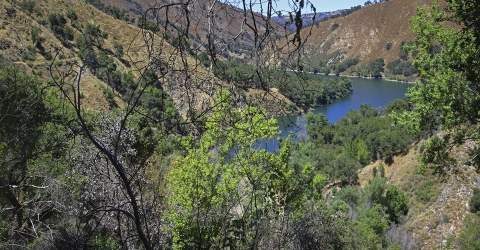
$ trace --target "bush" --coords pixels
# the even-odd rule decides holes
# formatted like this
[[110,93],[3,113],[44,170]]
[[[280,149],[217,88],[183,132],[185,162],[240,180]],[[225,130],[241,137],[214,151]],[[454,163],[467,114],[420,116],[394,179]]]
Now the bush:
[[400,223],[399,222],[400,217],[406,215],[408,212],[408,206],[409,200],[407,196],[396,188],[396,186],[391,186],[387,191],[386,196],[386,200],[385,198],[386,203],[385,205],[387,209],[387,214],[389,215],[390,221],[392,221],[396,223]]
[[389,43],[387,43],[385,48],[386,48],[387,51],[391,49],[393,45],[390,41]]
[[31,0],[25,0],[20,3],[20,9],[25,12],[33,13],[35,8],[35,1]]
[[470,200],[469,203],[470,211],[473,213],[477,213],[475,212],[480,211],[480,189],[478,188],[473,188],[473,195]]
[[334,23],[331,28],[331,32],[332,31],[336,30],[339,26],[339,24],[338,23]]
[[428,180],[420,186],[420,188],[415,192],[416,196],[416,199],[421,202],[425,203],[429,202],[434,195],[432,192],[432,188],[435,183],[435,181],[433,180]]

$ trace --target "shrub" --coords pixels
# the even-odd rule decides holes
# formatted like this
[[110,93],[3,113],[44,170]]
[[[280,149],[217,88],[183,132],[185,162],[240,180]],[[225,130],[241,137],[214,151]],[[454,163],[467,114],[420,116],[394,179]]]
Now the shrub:
[[434,195],[432,192],[432,188],[435,182],[434,180],[428,180],[420,186],[420,188],[415,192],[416,196],[416,199],[421,202],[425,203],[429,202]]
[[331,28],[331,32],[332,31],[336,30],[339,26],[339,24],[338,23],[334,23]]
[[393,45],[390,41],[389,43],[387,43],[385,48],[386,48],[387,51],[391,49]]
[[480,189],[478,188],[473,188],[473,195],[470,200],[469,203],[470,211],[473,213],[477,213],[475,212],[480,211]]

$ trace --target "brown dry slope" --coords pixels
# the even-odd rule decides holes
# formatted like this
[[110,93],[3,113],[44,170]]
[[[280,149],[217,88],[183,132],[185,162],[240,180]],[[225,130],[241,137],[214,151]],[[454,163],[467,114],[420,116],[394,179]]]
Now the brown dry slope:
[[[411,41],[415,40],[415,36],[410,30],[410,26],[409,19],[416,14],[416,8],[422,6],[431,4],[431,0],[391,0],[389,1],[376,4],[365,7],[345,17],[336,18],[325,22],[322,22],[312,28],[311,33],[306,42],[308,46],[306,53],[311,60],[310,62],[314,65],[320,60],[327,61],[332,59],[351,58],[359,57],[362,61],[367,63],[377,58],[383,57],[387,63],[398,58],[399,46],[402,41]],[[303,40],[310,31],[307,27],[303,34]],[[392,47],[389,51],[386,48],[387,43],[392,43]]]
[[[4,1],[0,1],[0,21],[2,25],[0,32],[0,55],[7,62],[16,63],[29,72],[40,75],[47,81],[50,77],[49,67],[53,63],[52,59],[45,59],[38,48],[34,48],[30,32],[35,27],[40,30],[41,43],[46,53],[60,56],[53,59],[62,61],[62,65],[58,67],[53,67],[56,74],[61,77],[65,73],[73,66],[75,70],[79,68],[77,64],[81,62],[74,40],[66,42],[66,46],[53,34],[47,20],[49,15],[56,13],[65,15],[68,9],[75,11],[78,17],[76,26],[68,20],[67,25],[75,31],[75,37],[81,36],[87,23],[98,25],[101,31],[105,33],[101,47],[95,49],[105,51],[113,58],[118,69],[124,72],[131,71],[137,79],[145,66],[149,65],[159,70],[163,87],[175,101],[180,112],[185,115],[189,108],[194,107],[199,110],[211,100],[210,96],[219,88],[235,89],[235,86],[229,85],[218,80],[191,56],[176,49],[159,36],[147,31],[143,31],[135,26],[116,19],[106,14],[81,0],[48,0],[35,2],[40,14],[22,12],[18,3],[14,4]],[[92,110],[106,110],[109,106],[103,95],[102,90],[107,89],[107,85],[87,70],[83,75],[82,82],[82,92],[83,103]],[[114,55],[114,44],[121,44],[126,52],[120,57]],[[272,92],[267,95],[279,102],[288,101],[281,94]],[[24,60],[20,56],[23,52],[32,53],[36,55],[34,60]],[[118,94],[115,99],[118,105],[123,106]],[[74,83],[75,79],[67,78],[68,83]],[[8,14],[6,10],[11,10],[12,13]]]

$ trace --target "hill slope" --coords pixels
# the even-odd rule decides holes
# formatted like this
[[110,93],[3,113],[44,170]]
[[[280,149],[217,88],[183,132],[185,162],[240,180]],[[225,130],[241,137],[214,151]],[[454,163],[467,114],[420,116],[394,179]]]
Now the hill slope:
[[[250,93],[266,92],[263,90],[248,90],[244,93],[240,93],[233,84],[228,84],[214,77],[208,69],[199,63],[194,54],[184,51],[173,46],[159,34],[155,34],[113,17],[82,1],[67,1],[50,0],[39,2],[34,2],[35,11],[22,10],[20,3],[12,4],[4,1],[0,2],[0,9],[6,13],[0,17],[1,26],[0,33],[0,51],[4,62],[18,64],[26,71],[34,73],[47,80],[56,74],[58,78],[73,70],[77,70],[82,63],[77,40],[85,34],[87,26],[99,28],[101,35],[92,47],[96,54],[103,54],[112,60],[115,69],[122,73],[132,72],[133,76],[138,79],[147,66],[156,69],[163,89],[174,99],[177,109],[185,116],[188,110],[193,108],[200,112],[207,106],[216,89],[225,88],[237,93],[238,103],[242,104]],[[93,110],[105,110],[110,107],[105,95],[111,84],[106,83],[106,79],[97,76],[101,70],[89,69],[82,74],[82,92],[83,103]],[[64,26],[72,31],[71,39],[65,39],[55,34],[49,22],[49,16],[53,14],[60,14],[65,17],[68,11],[73,11],[78,16],[76,20],[65,19]],[[270,112],[278,108],[281,103],[290,103],[282,94],[271,91],[263,101],[270,100],[263,105]],[[38,29],[39,45],[35,45],[31,33],[33,29]],[[120,93],[115,92],[114,105],[123,106]],[[123,47],[121,55],[116,53],[116,45]],[[195,29],[201,30],[200,26],[191,25]]]
[[[405,245],[413,241],[422,243],[422,249],[438,249],[441,244],[446,244],[447,240],[454,244],[454,240],[464,229],[464,219],[466,215],[471,214],[468,203],[472,195],[472,189],[479,186],[480,174],[476,172],[474,166],[458,166],[444,176],[434,175],[428,169],[425,173],[419,172],[418,151],[412,147],[404,154],[395,156],[391,165],[378,161],[360,170],[358,174],[361,186],[365,186],[372,177],[374,168],[379,169],[380,163],[385,165],[385,175],[390,185],[395,185],[403,192],[407,194],[410,200],[409,205],[409,212],[402,227],[392,229],[386,234],[390,237],[402,237]],[[459,158],[465,155],[474,145],[466,144],[454,149],[452,153]],[[405,235],[402,231],[411,233],[412,237]],[[414,148],[421,148],[421,143]]]
[[[304,41],[309,33],[310,33],[306,42],[307,47],[305,52],[309,59],[309,64],[313,67],[318,67],[319,61],[327,62],[331,62],[335,60],[340,61],[347,59],[359,58],[362,62],[367,63],[377,58],[383,57],[386,63],[397,59],[400,48],[401,41],[412,41],[415,39],[414,35],[410,30],[409,19],[416,14],[416,8],[430,3],[430,1],[424,0],[392,0],[365,7],[345,17],[337,18],[322,22],[310,29],[306,29],[302,36]],[[388,43],[392,45],[390,49],[385,48]]]

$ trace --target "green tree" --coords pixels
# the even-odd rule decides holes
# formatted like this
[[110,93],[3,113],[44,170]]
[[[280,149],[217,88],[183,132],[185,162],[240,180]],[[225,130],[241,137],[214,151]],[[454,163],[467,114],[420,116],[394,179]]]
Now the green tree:
[[78,18],[78,16],[74,9],[68,9],[66,13],[66,17],[69,19],[72,26],[73,27],[77,28],[78,22],[77,24]]
[[[461,1],[447,1],[447,9],[439,7],[438,1],[434,1],[431,9],[420,8],[412,21],[412,29],[416,35],[415,47],[418,51],[414,63],[423,82],[414,86],[407,95],[415,108],[410,112],[406,112],[401,115],[393,114],[399,123],[411,125],[418,133],[422,131],[434,131],[441,128],[446,134],[441,138],[437,138],[426,146],[421,162],[430,166],[438,172],[442,172],[454,165],[448,154],[448,145],[462,143],[466,140],[478,141],[478,129],[472,127],[468,128],[460,127],[462,125],[475,124],[480,120],[478,109],[480,102],[480,86],[477,84],[480,80],[478,53],[480,46],[478,42],[480,38],[480,24],[478,20],[477,0],[463,0]],[[479,151],[473,149],[471,163],[479,167],[480,157],[475,157]],[[451,21],[460,25],[456,29],[444,21]],[[440,50],[431,50],[436,46],[440,46]]]
[[374,60],[367,66],[366,71],[368,76],[378,78],[378,77],[382,77],[381,73],[385,71],[384,70],[385,63],[383,58],[378,58]]
[[407,196],[403,193],[399,192],[396,186],[391,186],[387,191],[385,197],[385,205],[387,209],[386,212],[389,216],[390,220],[396,223],[400,223],[399,222],[400,217],[406,215],[408,212],[408,204],[409,200]]
[[0,69],[0,187],[0,206],[13,208],[0,212],[0,221],[8,221],[8,240],[13,243],[23,244],[27,240],[32,240],[39,237],[45,231],[62,226],[60,221],[49,227],[51,229],[41,227],[59,215],[66,211],[53,205],[65,206],[65,201],[62,186],[61,176],[65,173],[67,162],[65,158],[65,153],[68,143],[68,138],[66,130],[62,123],[61,114],[55,108],[57,100],[54,92],[44,92],[41,81],[33,76],[26,74],[23,70],[13,66],[1,64]]
[[383,111],[383,114],[388,115],[393,112],[400,113],[405,112],[403,111],[408,111],[410,110],[410,106],[407,100],[405,99],[396,99],[396,100],[389,102],[385,107]]
[[20,8],[21,10],[26,12],[33,13],[35,8],[35,1],[31,0],[22,0],[24,1],[20,2]]
[[[206,122],[206,130],[198,142],[194,142],[191,137],[185,139],[183,143],[187,151],[186,156],[177,160],[169,176],[172,194],[169,198],[169,218],[173,224],[174,248],[203,248],[224,247],[245,248],[254,244],[259,244],[267,248],[294,244],[284,238],[272,239],[266,236],[278,230],[284,230],[288,222],[297,225],[292,219],[301,220],[310,214],[302,206],[309,207],[314,204],[318,204],[315,200],[316,195],[309,196],[307,190],[317,190],[326,179],[308,164],[299,169],[292,168],[288,163],[290,156],[291,141],[288,139],[277,154],[254,149],[254,145],[257,140],[271,138],[278,133],[276,119],[265,119],[260,110],[255,107],[244,107],[241,111],[231,106],[230,96],[229,92],[220,92],[213,107],[213,112]],[[341,243],[336,241],[337,233],[327,236],[331,229],[320,227],[317,232],[325,232],[321,239],[327,245]],[[294,228],[297,233],[312,234],[309,228]],[[318,233],[312,235],[312,239],[320,240]],[[301,244],[309,244],[309,240],[305,238]],[[308,224],[319,226],[311,220]],[[315,220],[324,218],[325,214]]]
[[114,50],[115,56],[122,58],[121,57],[123,56],[124,52],[124,50],[122,44],[118,43],[119,42],[114,42]]
[[[209,248],[233,240],[230,235],[235,232],[227,227],[231,220],[242,224],[249,225],[248,218],[257,219],[265,213],[268,200],[274,201],[270,195],[268,190],[264,190],[264,177],[268,179],[270,174],[283,169],[272,169],[275,160],[288,172],[279,173],[288,179],[291,174],[286,168],[286,163],[274,155],[263,151],[251,150],[252,143],[261,138],[271,138],[277,134],[276,123],[274,119],[265,120],[256,108],[245,108],[242,112],[230,107],[229,93],[222,92],[217,98],[217,103],[214,108],[213,113],[206,123],[207,129],[196,146],[191,139],[183,141],[188,153],[183,159],[179,159],[176,168],[171,172],[169,177],[173,194],[170,200],[171,211],[169,216],[174,226],[173,234],[175,247],[180,248],[190,247],[197,248]],[[249,232],[239,232],[241,237],[250,242],[252,236]],[[236,147],[235,156],[229,156],[230,151]],[[227,230],[222,237],[222,230]],[[235,208],[233,213],[228,210]],[[239,185],[243,186],[239,191]],[[257,193],[263,196],[257,197]]]
[[31,30],[30,35],[31,33],[31,38],[34,45],[34,46],[39,47],[40,44],[42,39],[40,36],[40,29],[36,27],[33,27]]
[[54,34],[63,41],[65,38],[66,40],[65,33],[65,24],[68,22],[62,14],[52,13],[54,14],[49,14],[48,19],[49,25]]

